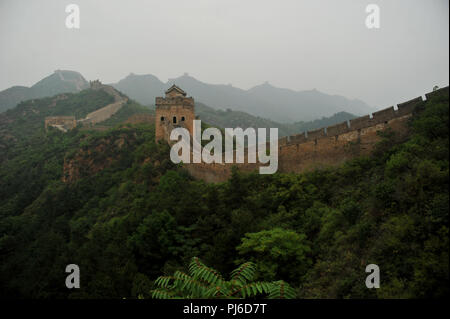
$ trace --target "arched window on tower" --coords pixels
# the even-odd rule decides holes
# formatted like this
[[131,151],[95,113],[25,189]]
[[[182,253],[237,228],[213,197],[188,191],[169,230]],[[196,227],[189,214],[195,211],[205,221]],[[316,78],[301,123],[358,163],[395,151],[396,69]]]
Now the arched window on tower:
[[177,122],[176,116],[174,116],[173,119],[173,123],[176,124]]
[[183,122],[185,121],[185,117],[183,115],[181,118],[182,123]]
[[160,119],[162,123],[165,119],[164,116],[161,116],[161,119]]

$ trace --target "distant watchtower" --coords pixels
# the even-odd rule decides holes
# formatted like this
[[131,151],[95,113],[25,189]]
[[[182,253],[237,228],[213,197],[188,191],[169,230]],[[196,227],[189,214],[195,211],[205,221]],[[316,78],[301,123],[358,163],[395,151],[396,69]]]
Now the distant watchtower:
[[186,97],[186,92],[175,85],[172,85],[165,93],[165,97],[156,97],[155,106],[156,104],[155,129],[155,137],[156,141],[163,139],[169,141],[171,130],[176,127],[183,127],[187,129],[192,137],[193,133],[193,122],[195,118],[194,105],[194,99],[191,97]]

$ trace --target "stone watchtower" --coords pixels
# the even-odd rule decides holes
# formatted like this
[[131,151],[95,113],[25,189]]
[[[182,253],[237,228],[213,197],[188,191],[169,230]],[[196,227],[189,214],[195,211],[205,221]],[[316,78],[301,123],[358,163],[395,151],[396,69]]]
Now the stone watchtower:
[[155,106],[156,104],[155,129],[155,137],[156,141],[163,139],[164,140],[169,141],[171,130],[176,127],[183,127],[187,129],[192,137],[193,133],[193,122],[195,118],[194,105],[194,99],[191,97],[186,97],[186,92],[175,85],[172,85],[165,93],[165,97],[156,97]]

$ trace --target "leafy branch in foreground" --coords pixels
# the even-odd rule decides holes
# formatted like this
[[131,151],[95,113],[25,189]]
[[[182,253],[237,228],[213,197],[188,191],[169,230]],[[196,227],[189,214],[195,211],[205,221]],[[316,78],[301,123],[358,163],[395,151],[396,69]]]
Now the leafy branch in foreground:
[[213,299],[218,298],[231,299],[248,298],[258,296],[265,296],[271,299],[294,299],[296,294],[293,288],[283,281],[267,282],[252,282],[256,268],[255,264],[251,262],[244,263],[231,272],[231,278],[228,282],[215,270],[203,264],[198,257],[193,257],[189,267],[189,273],[177,271],[171,276],[160,276],[154,281],[157,288],[152,291],[152,298],[159,299],[174,299],[178,298],[185,299]]

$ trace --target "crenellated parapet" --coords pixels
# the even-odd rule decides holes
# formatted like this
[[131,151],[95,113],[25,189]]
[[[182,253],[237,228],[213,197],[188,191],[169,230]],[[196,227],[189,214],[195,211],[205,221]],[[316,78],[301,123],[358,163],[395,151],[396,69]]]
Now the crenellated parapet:
[[[415,107],[423,102],[423,98],[421,96],[402,103],[398,104],[396,109],[392,106],[370,114],[324,128],[304,132],[279,139],[279,146],[306,143],[312,141],[318,142],[318,140],[331,137],[334,137],[354,131],[356,133],[361,130],[376,126],[380,124],[387,124],[393,120],[405,117],[409,117],[412,113]],[[426,94],[425,95],[427,101],[435,96],[448,96],[449,92],[449,88],[448,86]]]

